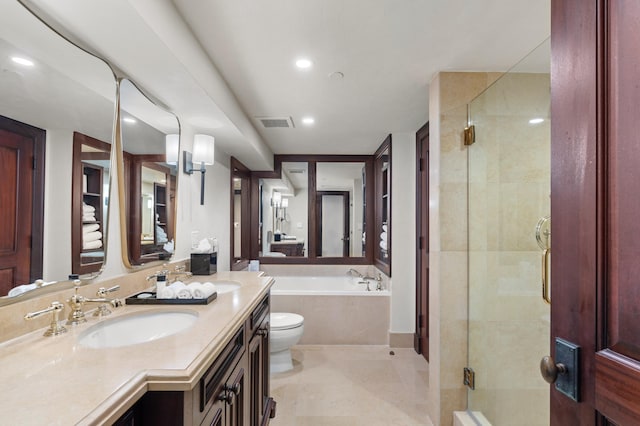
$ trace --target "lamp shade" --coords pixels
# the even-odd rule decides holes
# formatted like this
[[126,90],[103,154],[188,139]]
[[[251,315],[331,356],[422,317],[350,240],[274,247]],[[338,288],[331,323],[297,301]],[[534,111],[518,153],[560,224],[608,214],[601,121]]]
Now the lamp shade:
[[179,154],[179,134],[166,134],[166,163],[174,165],[178,164]]
[[287,208],[288,206],[288,198],[282,198],[281,205],[282,208]]
[[215,140],[213,136],[206,135],[202,134],[197,134],[194,136],[193,155],[192,160],[194,164],[198,164],[213,165],[214,163]]
[[274,206],[279,207],[281,202],[281,193],[276,191],[274,191],[272,195],[272,202]]

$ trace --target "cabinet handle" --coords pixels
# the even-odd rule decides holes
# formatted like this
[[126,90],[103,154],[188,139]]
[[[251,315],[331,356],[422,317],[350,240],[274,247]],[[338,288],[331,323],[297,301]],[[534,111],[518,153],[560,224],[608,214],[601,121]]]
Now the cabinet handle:
[[218,399],[227,403],[230,405],[233,405],[234,398],[234,394],[232,391],[228,391],[225,387],[225,391],[222,392],[218,397]]
[[269,332],[269,330],[266,326],[265,328],[259,328],[256,332],[256,334],[263,336],[267,336]]

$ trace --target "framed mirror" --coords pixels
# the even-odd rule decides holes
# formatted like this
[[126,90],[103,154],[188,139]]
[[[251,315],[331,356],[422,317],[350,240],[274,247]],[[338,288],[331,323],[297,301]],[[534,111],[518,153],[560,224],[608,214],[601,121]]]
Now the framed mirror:
[[[107,231],[107,216],[110,176],[109,171],[116,90],[114,74],[106,63],[75,46],[54,32],[17,2],[4,2],[1,7],[0,20],[0,153],[3,175],[0,185],[0,217],[2,233],[0,241],[0,305],[23,300],[28,297],[70,286],[67,278],[70,273],[84,274],[81,278],[85,280],[93,278],[100,272],[106,256],[106,249],[103,239]],[[102,180],[99,186],[91,189],[103,195],[97,203],[101,210],[96,217],[97,231],[101,247],[90,260],[92,266],[89,270],[76,267],[87,260],[82,249],[82,203],[72,202],[73,197],[83,198],[82,176],[74,182],[74,171],[86,160],[102,168]],[[100,158],[88,158],[97,155],[81,148],[79,156],[75,156],[76,134],[100,142]]]
[[127,266],[139,265],[158,260],[165,261],[171,258],[175,249],[175,232],[178,158],[179,148],[179,123],[176,116],[152,101],[129,80],[123,78],[120,82],[120,128],[122,140],[124,180],[124,190],[121,196],[121,214],[122,222],[126,224],[126,248],[123,252],[124,262]]
[[373,240],[367,238],[373,231],[374,216],[373,203],[374,189],[373,170],[374,156],[288,155],[275,155],[274,172],[253,172],[254,198],[259,201],[259,208],[254,210],[252,220],[252,254],[265,263],[368,264],[373,263]]

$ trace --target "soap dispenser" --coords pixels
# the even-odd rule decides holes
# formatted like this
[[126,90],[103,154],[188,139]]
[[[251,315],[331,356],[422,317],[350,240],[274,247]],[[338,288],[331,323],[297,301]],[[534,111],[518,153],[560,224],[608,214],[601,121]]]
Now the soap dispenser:
[[166,292],[165,293],[166,283],[166,275],[162,274],[156,276],[156,299],[163,299]]

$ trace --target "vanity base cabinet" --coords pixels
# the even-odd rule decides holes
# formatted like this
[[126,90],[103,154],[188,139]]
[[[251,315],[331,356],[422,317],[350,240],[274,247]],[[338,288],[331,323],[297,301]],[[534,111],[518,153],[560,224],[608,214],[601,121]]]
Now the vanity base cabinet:
[[113,424],[120,426],[142,426],[146,425],[161,426],[191,425],[212,426],[266,426],[275,414],[275,401],[269,397],[269,296],[263,299],[233,336],[215,360],[209,367],[192,390],[187,392],[177,391],[149,391],[128,411]]

